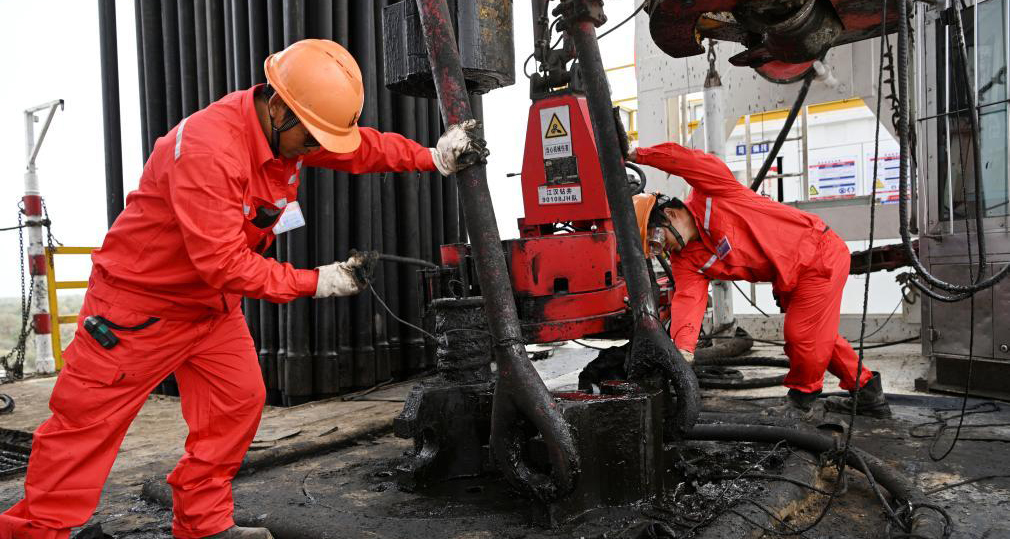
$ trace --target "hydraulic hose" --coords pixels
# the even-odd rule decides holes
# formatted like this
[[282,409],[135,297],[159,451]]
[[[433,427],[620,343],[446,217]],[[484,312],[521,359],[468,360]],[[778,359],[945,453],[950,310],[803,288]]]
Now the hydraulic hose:
[[636,187],[635,187],[631,193],[633,195],[637,195],[642,193],[645,191],[647,183],[647,176],[642,168],[633,163],[625,161],[624,165],[625,167],[635,172],[639,178],[641,183]]
[[979,259],[978,274],[974,282],[980,282],[986,273],[986,261],[987,255],[984,236],[984,226],[983,222],[985,210],[984,186],[982,180],[982,164],[979,140],[980,128],[975,98],[971,83],[968,79],[968,59],[961,12],[956,6],[952,9],[954,13],[953,22],[957,51],[962,68],[956,72],[960,77],[968,103],[968,113],[971,130],[971,138],[975,192],[975,226]]
[[694,358],[697,364],[713,365],[707,361],[711,360],[728,359],[733,359],[751,350],[754,341],[742,328],[738,328],[737,334],[732,338],[723,340],[708,347],[696,349]]
[[422,259],[375,252],[376,256],[379,260],[409,265],[413,265],[435,269],[440,267],[436,264]]
[[764,180],[794,123],[796,117],[804,102],[809,89],[816,73],[813,69],[810,69],[803,79],[803,83],[783,126],[776,138],[770,152],[765,159],[761,168],[751,184],[750,189],[756,192]]
[[[1003,267],[1000,271],[986,279],[981,279],[969,285],[957,285],[940,280],[931,274],[922,264],[912,245],[909,230],[907,193],[908,181],[908,164],[910,148],[909,133],[908,57],[909,51],[909,28],[908,0],[900,0],[898,4],[898,91],[898,133],[900,153],[899,158],[899,231],[903,246],[915,272],[930,285],[955,294],[948,296],[935,292],[916,279],[911,279],[910,282],[929,297],[941,301],[950,302],[963,300],[978,291],[991,287],[1010,274],[1010,264]],[[969,88],[968,103],[972,119],[973,137],[976,137],[977,120],[974,96]],[[960,13],[955,9],[954,24],[956,28],[959,53],[964,41]],[[985,212],[978,190],[976,195],[976,226],[982,227],[977,215]],[[976,161],[976,190],[980,182],[981,165]],[[983,231],[980,227],[976,232],[982,242]],[[963,58],[966,65],[966,52]]]
[[[851,447],[846,460],[849,466],[862,472],[871,480],[887,490],[896,501],[912,506],[911,515],[907,515],[908,533],[916,537],[949,537],[949,526],[944,522],[917,509],[928,507],[925,495],[906,477],[876,457],[857,448]],[[785,427],[747,424],[706,424],[695,425],[686,435],[686,439],[712,441],[739,441],[763,443],[777,443],[783,440],[796,447],[818,454],[837,451],[837,446],[835,438],[812,431]]]

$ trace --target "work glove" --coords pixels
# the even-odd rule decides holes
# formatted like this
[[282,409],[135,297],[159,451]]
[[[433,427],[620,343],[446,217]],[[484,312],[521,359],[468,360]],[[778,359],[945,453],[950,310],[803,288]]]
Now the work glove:
[[430,149],[436,167],[441,174],[447,176],[466,168],[476,163],[485,163],[489,152],[486,147],[486,141],[478,135],[481,125],[479,121],[472,119],[450,126],[438,141],[436,147]]
[[347,296],[356,294],[366,289],[371,278],[377,258],[374,252],[357,253],[352,251],[351,256],[348,260],[318,267],[318,277],[317,288],[313,298],[321,298]]
[[687,363],[690,364],[694,364],[695,360],[694,354],[695,353],[686,351],[680,350],[679,351],[684,358]]

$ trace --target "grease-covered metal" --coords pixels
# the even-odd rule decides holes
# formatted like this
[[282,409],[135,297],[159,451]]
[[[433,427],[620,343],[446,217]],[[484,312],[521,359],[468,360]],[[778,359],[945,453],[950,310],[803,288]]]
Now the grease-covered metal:
[[[540,499],[550,499],[573,489],[578,471],[578,456],[572,434],[556,405],[526,355],[509,276],[505,262],[484,166],[477,164],[457,173],[459,189],[465,208],[466,225],[472,240],[472,250],[485,304],[498,372],[495,389],[490,437],[491,452],[498,467],[513,485]],[[421,24],[444,122],[451,125],[473,118],[449,11],[445,0],[419,0],[418,5]],[[525,437],[518,425],[521,418],[529,421],[543,437],[551,465],[550,476],[531,469],[523,460],[518,446]]]
[[556,10],[564,19],[561,25],[573,39],[583,77],[611,214],[618,242],[617,246],[628,291],[629,300],[635,319],[634,344],[629,362],[629,373],[633,379],[645,381],[658,371],[669,379],[676,393],[676,402],[670,398],[672,435],[678,436],[690,429],[697,419],[700,405],[698,383],[692,370],[666,334],[662,326],[639,235],[612,111],[612,100],[594,28],[605,21],[600,0],[566,0]]
[[[462,68],[468,93],[482,94],[494,89],[513,84],[515,68],[512,23],[512,0],[470,0],[454,2],[450,17],[456,29]],[[408,95],[420,97],[436,97],[436,92],[420,26],[416,0],[404,0],[385,7],[383,14],[383,32],[387,45],[384,50],[385,84],[389,89]]]

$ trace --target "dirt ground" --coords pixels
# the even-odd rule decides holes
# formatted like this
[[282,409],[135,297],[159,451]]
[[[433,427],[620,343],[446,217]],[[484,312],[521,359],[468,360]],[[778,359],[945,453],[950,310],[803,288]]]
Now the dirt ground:
[[[664,504],[600,511],[572,527],[550,530],[537,525],[535,504],[511,493],[500,481],[451,484],[429,492],[410,492],[396,484],[396,462],[412,445],[387,434],[409,384],[374,393],[359,401],[330,400],[286,409],[267,407],[260,431],[241,474],[235,483],[236,516],[242,524],[272,524],[279,539],[291,537],[423,537],[427,538],[540,537],[650,537],[643,524],[664,523],[686,536]],[[914,345],[871,351],[866,362],[884,373],[886,391],[897,394],[892,401],[897,416],[892,422],[859,418],[855,425],[854,443],[905,473],[924,491],[986,475],[1004,476],[937,491],[929,499],[950,513],[956,537],[974,539],[1010,538],[1010,461],[1006,460],[1010,430],[1005,426],[977,426],[1010,424],[1010,404],[981,405],[976,402],[956,449],[944,461],[934,462],[927,454],[938,426],[935,408],[952,408],[961,403],[955,398],[914,396],[913,379],[925,373],[925,364]],[[104,493],[102,502],[90,523],[99,523],[116,538],[170,538],[170,512],[164,505],[144,499],[141,492],[145,480],[158,485],[180,455],[186,432],[175,398],[152,396],[127,436]],[[887,521],[861,473],[849,472],[848,487],[817,526],[800,537],[854,539],[881,537]],[[46,405],[54,378],[38,378],[3,387],[18,400],[15,414],[0,417],[0,427],[31,431],[48,415]],[[581,368],[596,352],[569,343],[551,348],[550,358],[535,363],[550,388],[570,388]],[[705,407],[754,413],[776,403],[782,388],[737,392],[709,391]],[[802,495],[783,514],[789,524],[802,526],[820,515],[826,496]],[[21,477],[0,481],[0,510],[14,503],[22,494]],[[718,497],[726,483],[695,481],[689,488]],[[939,435],[934,453],[942,453],[952,439],[953,427]],[[833,471],[821,472],[817,485],[825,490],[833,488]],[[733,492],[768,486],[743,479],[733,484]],[[762,531],[751,527],[729,537],[760,537]],[[754,355],[774,355],[776,350],[760,349]],[[951,425],[954,412],[940,412]],[[760,377],[772,371],[752,373]]]

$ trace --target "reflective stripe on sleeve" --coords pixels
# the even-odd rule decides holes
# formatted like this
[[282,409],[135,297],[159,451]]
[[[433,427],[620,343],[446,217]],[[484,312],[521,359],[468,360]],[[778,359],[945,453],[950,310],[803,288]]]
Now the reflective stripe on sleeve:
[[178,160],[181,154],[181,147],[183,135],[183,131],[186,123],[188,119],[188,117],[181,121],[177,130],[174,151],[174,159]]
[[717,255],[713,254],[707,262],[698,270],[697,271],[702,274],[715,263],[717,259]]
[[710,223],[712,204],[712,198],[707,196],[706,201],[706,206],[704,220],[704,228],[706,233],[710,234]]

